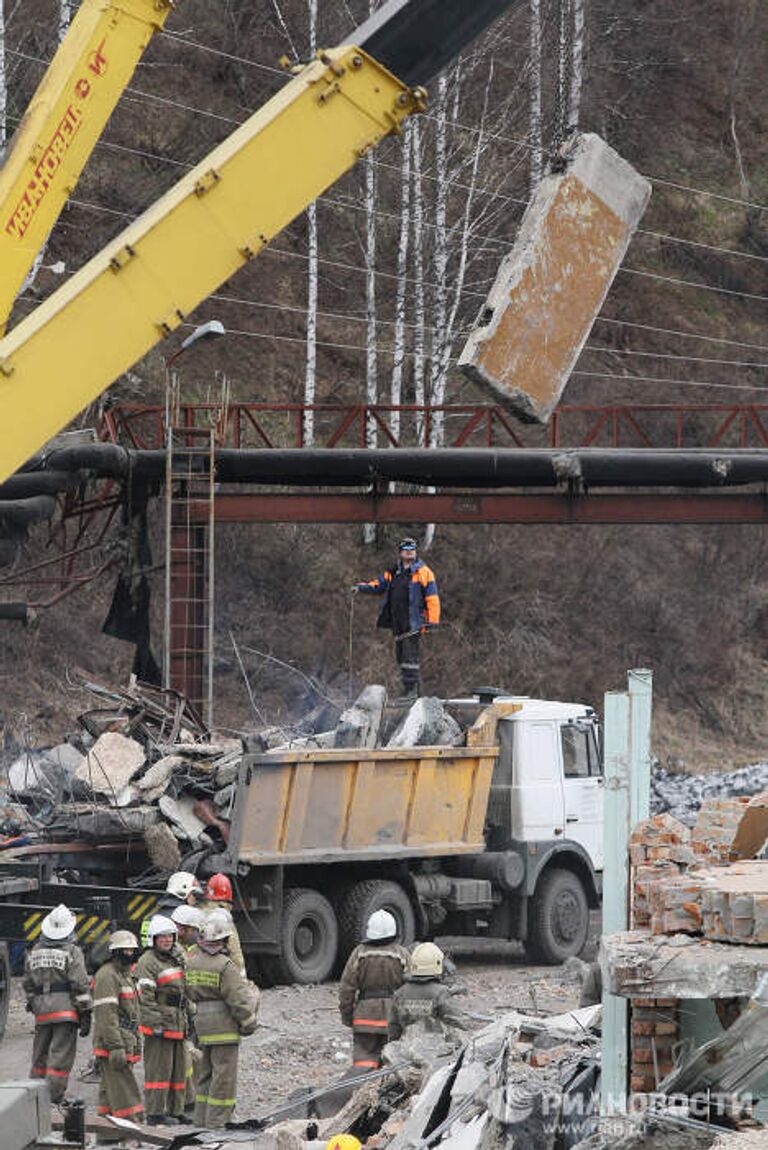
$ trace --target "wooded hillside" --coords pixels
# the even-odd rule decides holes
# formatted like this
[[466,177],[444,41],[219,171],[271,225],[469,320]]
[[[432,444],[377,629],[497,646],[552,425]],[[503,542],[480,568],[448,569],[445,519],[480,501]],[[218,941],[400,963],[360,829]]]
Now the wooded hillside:
[[[757,0],[647,0],[526,0],[433,87],[428,114],[367,158],[191,319],[221,319],[230,335],[182,362],[183,398],[214,396],[222,373],[237,400],[441,403],[483,399],[452,365],[543,167],[569,127],[596,131],[654,182],[651,204],[565,395],[567,403],[761,404],[766,386],[768,268],[768,101],[764,81],[768,12]],[[655,671],[657,752],[695,766],[752,759],[766,753],[767,536],[761,528],[486,527],[439,528],[424,539],[444,597],[444,626],[426,641],[425,690],[445,695],[488,682],[522,693],[584,700],[599,706],[604,690],[622,686],[625,668],[644,664]],[[16,321],[58,285],[57,261],[73,272],[285,82],[277,60],[306,60],[315,48],[339,41],[368,13],[368,0],[183,0],[141,64],[15,312]],[[298,718],[327,698],[343,703],[352,687],[374,679],[397,688],[389,640],[374,630],[375,607],[357,601],[350,627],[349,584],[390,564],[400,529],[365,535],[358,527],[220,527],[217,536],[217,721],[234,730]],[[131,669],[132,649],[100,633],[117,574],[42,613],[36,630],[0,629],[0,661],[6,722],[16,727],[23,712],[33,741],[60,734],[83,700],[67,681],[72,667],[121,681]],[[69,14],[66,0],[4,0],[7,133],[12,136]],[[157,350],[113,387],[102,403],[163,399],[164,361]],[[159,645],[162,613],[162,514],[154,514],[153,609]],[[451,427],[435,419],[428,435],[416,419],[392,430],[406,442],[449,443]],[[50,554],[48,531],[32,534],[20,567]],[[704,414],[690,421],[688,442],[706,443]],[[259,712],[255,715],[232,639],[239,650]],[[100,412],[88,410],[77,425],[92,426]],[[304,432],[322,443],[322,423]]]

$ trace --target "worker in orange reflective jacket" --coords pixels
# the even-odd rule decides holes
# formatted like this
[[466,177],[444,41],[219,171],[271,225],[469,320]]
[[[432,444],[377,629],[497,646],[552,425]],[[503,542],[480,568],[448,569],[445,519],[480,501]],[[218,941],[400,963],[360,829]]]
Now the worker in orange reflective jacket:
[[397,564],[372,581],[354,584],[351,593],[385,595],[377,623],[378,627],[392,630],[395,638],[395,653],[401,675],[403,694],[406,698],[419,696],[421,686],[420,637],[423,632],[437,626],[440,621],[440,602],[435,576],[431,569],[417,557],[417,544],[413,538],[407,537],[399,543],[399,556]]

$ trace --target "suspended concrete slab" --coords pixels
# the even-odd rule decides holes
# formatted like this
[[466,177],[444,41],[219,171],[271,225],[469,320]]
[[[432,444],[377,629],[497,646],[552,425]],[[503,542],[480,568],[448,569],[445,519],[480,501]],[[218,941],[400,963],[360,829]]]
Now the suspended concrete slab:
[[646,207],[652,186],[596,134],[576,136],[565,156],[565,171],[545,177],[525,212],[514,247],[502,263],[485,304],[458,360],[463,372],[526,422],[546,422],[559,400]]

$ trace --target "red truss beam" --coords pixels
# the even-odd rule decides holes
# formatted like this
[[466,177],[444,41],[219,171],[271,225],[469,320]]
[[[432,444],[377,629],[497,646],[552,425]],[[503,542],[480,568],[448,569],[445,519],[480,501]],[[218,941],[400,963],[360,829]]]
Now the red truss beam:
[[[563,405],[555,411],[547,428],[520,425],[498,404],[450,404],[437,407],[414,405],[371,405],[322,403],[307,407],[300,404],[232,403],[224,409],[212,403],[182,405],[180,421],[191,428],[217,426],[219,445],[240,448],[273,448],[304,447],[305,415],[312,411],[316,447],[366,447],[366,429],[373,426],[387,447],[411,447],[430,442],[436,420],[442,421],[445,447],[654,447],[659,448],[768,446],[768,404],[669,404]],[[120,405],[106,411],[100,431],[101,437],[140,449],[162,448],[164,409],[158,405]]]
[[[759,493],[611,494],[574,495],[566,493],[525,494],[479,493],[380,495],[349,493],[224,493],[217,495],[215,511],[217,523],[263,523],[276,522],[331,523],[401,523],[405,522],[592,525],[603,524],[759,524],[768,522],[768,496]],[[207,507],[192,505],[192,518],[203,522],[208,514]]]

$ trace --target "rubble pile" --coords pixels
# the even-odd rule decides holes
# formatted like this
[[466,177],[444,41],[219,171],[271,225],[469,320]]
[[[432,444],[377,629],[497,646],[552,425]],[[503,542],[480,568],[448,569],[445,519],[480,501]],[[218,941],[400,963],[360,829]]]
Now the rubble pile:
[[706,774],[689,774],[674,772],[662,766],[655,766],[651,779],[651,810],[653,814],[668,812],[678,820],[691,827],[695,821],[699,810],[706,799],[749,797],[768,789],[768,763],[757,763],[729,772]]
[[338,718],[334,729],[300,735],[276,726],[237,739],[210,732],[182,695],[132,680],[126,689],[115,689],[90,681],[84,684],[99,704],[79,715],[79,732],[68,741],[50,749],[26,749],[7,767],[6,800],[0,812],[0,849],[19,848],[43,839],[118,841],[143,836],[151,862],[160,868],[176,869],[182,858],[195,850],[226,847],[241,761],[245,752],[280,754],[302,749],[317,750],[462,744],[467,736],[437,698],[421,698],[399,709],[388,709],[385,687],[370,684]]
[[601,1008],[597,1006],[543,1019],[510,1011],[474,1034],[462,1045],[448,1034],[410,1033],[385,1048],[384,1061],[392,1070],[363,1084],[334,1116],[315,1121],[295,1120],[271,1127],[279,1150],[308,1150],[307,1143],[320,1144],[342,1129],[361,1137],[368,1150],[414,1150],[427,1144],[469,1150],[495,1150],[500,1146],[534,1146],[543,1150],[573,1144],[593,1131],[596,1122]]

